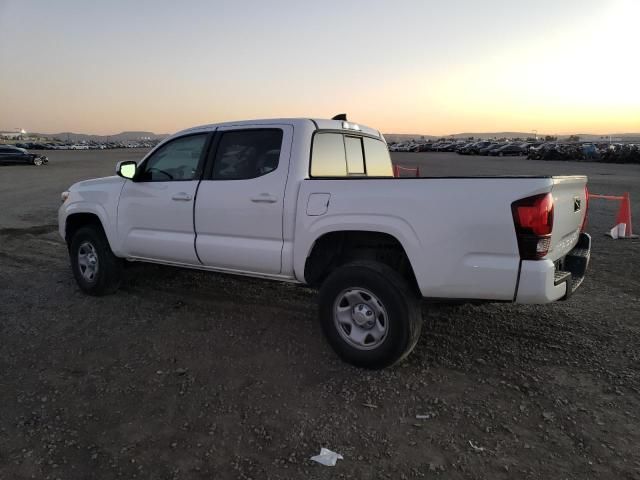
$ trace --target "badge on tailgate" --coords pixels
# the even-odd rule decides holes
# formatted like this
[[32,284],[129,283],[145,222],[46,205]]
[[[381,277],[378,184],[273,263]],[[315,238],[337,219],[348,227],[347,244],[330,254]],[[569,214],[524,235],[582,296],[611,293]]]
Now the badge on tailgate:
[[580,211],[581,207],[581,201],[580,197],[576,197],[578,196],[574,197],[574,212],[576,212]]

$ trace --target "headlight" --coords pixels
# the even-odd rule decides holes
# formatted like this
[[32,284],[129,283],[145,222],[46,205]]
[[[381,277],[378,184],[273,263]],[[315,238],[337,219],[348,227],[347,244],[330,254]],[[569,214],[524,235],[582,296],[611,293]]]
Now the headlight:
[[65,191],[61,193],[61,198],[62,202],[65,202],[68,198],[70,194],[70,192],[69,191]]

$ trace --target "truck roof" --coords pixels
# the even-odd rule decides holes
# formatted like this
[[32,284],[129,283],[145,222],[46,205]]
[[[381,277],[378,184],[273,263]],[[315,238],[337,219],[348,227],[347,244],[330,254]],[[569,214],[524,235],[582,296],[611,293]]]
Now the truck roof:
[[383,138],[381,133],[377,130],[355,122],[349,121],[327,119],[297,118],[273,118],[271,119],[257,119],[234,121],[210,124],[202,125],[186,129],[178,132],[172,136],[194,132],[209,131],[219,127],[225,127],[249,125],[264,125],[287,124],[303,127],[308,127],[310,123],[314,125],[316,130],[341,130],[354,133],[360,132],[365,134]]

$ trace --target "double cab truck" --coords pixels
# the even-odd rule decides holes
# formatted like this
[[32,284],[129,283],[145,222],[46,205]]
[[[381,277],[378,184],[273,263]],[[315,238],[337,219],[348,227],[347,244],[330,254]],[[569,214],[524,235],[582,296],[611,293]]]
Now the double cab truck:
[[78,182],[62,194],[58,229],[68,246],[72,271],[81,290],[94,296],[115,293],[121,283],[125,261],[140,261],[290,282],[319,289],[319,318],[328,343],[346,361],[366,368],[383,368],[402,360],[415,346],[421,331],[423,300],[506,302],[540,304],[566,299],[580,286],[589,262],[591,239],[583,230],[587,205],[586,176],[514,176],[395,178],[385,138],[376,130],[341,119],[297,119],[242,121],[201,126],[181,131],[162,142],[140,161],[118,162],[115,176]]

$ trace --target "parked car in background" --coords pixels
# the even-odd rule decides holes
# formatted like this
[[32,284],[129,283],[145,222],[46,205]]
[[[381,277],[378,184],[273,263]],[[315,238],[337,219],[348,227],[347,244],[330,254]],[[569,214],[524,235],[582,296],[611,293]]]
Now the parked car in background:
[[451,146],[455,146],[455,143],[451,142],[443,142],[434,147],[434,151],[441,152],[451,151],[452,150],[448,150]]
[[69,147],[69,149],[74,150],[88,150],[89,148],[89,146],[88,145],[78,144],[74,144]]
[[640,144],[628,144],[626,145],[620,145],[619,147],[611,149],[605,149],[599,156],[600,161],[610,163],[633,163],[640,164]]
[[524,155],[524,150],[520,144],[511,143],[498,147],[500,148],[495,148],[488,151],[488,154],[492,156],[519,156]]
[[545,142],[526,142],[526,148],[527,154],[531,148],[537,148],[543,144]]
[[480,149],[487,147],[493,143],[489,141],[478,141],[471,144],[459,150],[458,153],[466,155],[477,155]]
[[439,151],[446,152],[454,152],[457,147],[457,144],[455,143],[450,143],[448,144],[439,150]]
[[419,152],[428,152],[433,150],[433,143],[427,142],[428,143],[423,143],[418,146],[416,151]]
[[554,143],[549,142],[545,142],[535,146],[531,146],[528,151],[528,158],[533,159],[540,159],[544,150],[552,147],[556,144]]
[[389,150],[393,152],[408,152],[413,151],[414,146],[413,143],[407,142],[403,142],[405,143],[399,143],[389,146]]
[[40,166],[49,162],[46,156],[30,153],[25,149],[9,145],[0,145],[0,164],[5,164],[9,163],[13,164],[20,163],[30,164]]
[[463,150],[471,146],[475,142],[462,142],[456,146],[455,150],[457,153],[461,153],[462,151]]
[[480,155],[487,156],[491,150],[498,148],[499,148],[504,144],[498,143],[491,143],[491,144],[485,147],[478,150],[478,154]]

